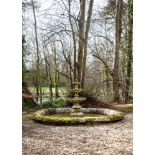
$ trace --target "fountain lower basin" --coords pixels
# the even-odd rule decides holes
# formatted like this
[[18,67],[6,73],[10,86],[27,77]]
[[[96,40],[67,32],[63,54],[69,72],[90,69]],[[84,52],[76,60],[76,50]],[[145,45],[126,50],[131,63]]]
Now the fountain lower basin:
[[112,122],[116,122],[121,120],[124,118],[124,114],[123,113],[116,110],[105,109],[101,108],[81,108],[81,110],[80,111],[84,114],[80,116],[73,116],[70,114],[74,111],[73,110],[72,108],[56,108],[58,109],[52,108],[48,108],[50,109],[43,109],[38,111],[34,113],[33,120],[39,123],[45,124],[60,125],[71,125],[90,124],[103,124]]

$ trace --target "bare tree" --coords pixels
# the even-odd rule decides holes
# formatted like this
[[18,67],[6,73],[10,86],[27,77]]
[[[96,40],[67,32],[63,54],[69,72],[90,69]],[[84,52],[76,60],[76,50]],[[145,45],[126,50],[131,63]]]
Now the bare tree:
[[42,106],[42,91],[40,83],[40,66],[39,68],[40,64],[39,52],[39,48],[38,38],[37,29],[37,21],[36,17],[35,8],[34,2],[35,1],[31,0],[33,13],[34,20],[34,24],[35,36],[36,48],[37,54],[37,58],[36,62],[37,74],[36,72],[37,76],[37,96],[41,97],[40,98],[40,103]]
[[53,47],[54,61],[54,80],[55,92],[55,96],[56,98],[59,97],[58,86],[58,84],[59,80],[58,82],[59,76],[58,78],[59,75],[58,70],[57,57],[56,48],[55,43],[53,43]]
[[84,36],[85,20],[85,9],[86,1],[80,0],[80,12],[79,27],[79,42],[78,57],[78,69],[77,67],[78,75],[78,81],[81,81],[82,75],[83,58],[84,46]]
[[113,79],[113,85],[114,97],[114,101],[119,102],[119,60],[120,42],[121,36],[122,26],[121,22],[122,24],[122,0],[117,0],[116,3],[116,9],[115,24],[115,59],[114,64]]
[[[26,14],[24,21],[27,28],[22,31],[28,32],[27,40],[31,48],[31,54],[33,54],[33,60],[30,60],[32,64],[28,64],[31,78],[29,78],[31,85],[37,87],[37,96],[42,95],[41,86],[48,86],[50,91],[51,101],[53,97],[52,87],[55,88],[57,96],[59,87],[62,84],[72,88],[72,82],[76,80],[76,79],[81,82],[81,87],[86,90],[95,90],[95,95],[102,96],[102,99],[109,98],[109,102],[113,96],[113,101],[117,102],[126,100],[127,103],[130,97],[132,80],[131,78],[132,72],[132,35],[130,35],[132,30],[131,13],[129,5],[127,5],[127,1],[119,0],[107,0],[107,4],[101,8],[97,8],[94,4],[95,0],[90,0],[86,1],[82,0],[75,1],[65,0],[56,0],[50,8],[46,10],[38,8],[36,9],[36,1],[30,0],[31,8],[33,11],[33,20],[29,11],[25,10]],[[99,60],[93,59],[91,53],[93,53],[93,56]],[[44,42],[41,42],[42,36],[44,37]]]
[[80,0],[80,11],[79,28],[79,41],[78,58],[78,80],[81,81],[81,87],[84,88],[85,73],[86,65],[87,49],[88,35],[90,26],[90,22],[92,13],[93,4],[94,0],[90,0],[89,5],[87,18],[86,25],[85,22],[85,15],[86,5],[86,1]]
[[84,88],[85,78],[86,68],[86,64],[87,50],[88,39],[88,35],[90,27],[90,21],[91,19],[93,6],[94,0],[90,0],[88,14],[86,24],[85,34],[84,51],[83,61],[82,74],[82,80],[81,87]]

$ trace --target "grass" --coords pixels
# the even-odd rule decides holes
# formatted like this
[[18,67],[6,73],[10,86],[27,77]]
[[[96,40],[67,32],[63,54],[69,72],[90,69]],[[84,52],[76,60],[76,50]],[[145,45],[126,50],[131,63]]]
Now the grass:
[[37,105],[37,106],[32,105],[34,104],[26,104],[26,105],[22,107],[22,110],[27,112],[27,114],[25,114],[22,116],[22,120],[25,121],[31,120],[33,116],[33,112],[34,112],[43,108],[62,108],[66,106],[67,102],[64,98],[60,97],[56,99],[52,102],[50,102],[46,103],[41,106]]
[[48,102],[48,103],[43,105],[43,107],[47,107],[45,108],[49,107],[54,108],[61,108],[66,107],[67,103],[67,101],[64,97],[61,97],[53,99],[53,101],[52,102]]
[[[66,96],[67,95],[67,91],[65,87],[59,87],[58,89],[60,97],[61,96]],[[47,95],[49,92],[49,88],[47,87],[42,87],[42,91]],[[36,88],[34,87],[29,87],[30,92],[36,92]],[[55,88],[52,88],[53,94],[55,94]],[[43,97],[45,96],[44,94]]]
[[133,104],[116,104],[118,105],[113,105],[113,107],[112,108],[116,110],[118,110],[124,112],[132,112],[133,110]]

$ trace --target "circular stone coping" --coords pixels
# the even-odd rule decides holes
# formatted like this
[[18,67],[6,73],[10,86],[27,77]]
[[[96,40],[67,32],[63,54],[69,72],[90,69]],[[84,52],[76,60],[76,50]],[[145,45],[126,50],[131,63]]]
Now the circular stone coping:
[[[90,124],[107,123],[119,121],[123,119],[124,117],[124,113],[120,112],[116,110],[105,109],[101,108],[81,108],[81,111],[85,114],[99,114],[99,116],[84,116],[80,117],[72,116],[69,114],[74,111],[73,110],[72,108],[50,108],[48,109],[43,109],[38,111],[33,114],[33,120],[39,123],[47,124],[60,125],[69,125]],[[68,114],[68,116],[58,116],[60,117],[53,115],[52,117],[52,114]]]

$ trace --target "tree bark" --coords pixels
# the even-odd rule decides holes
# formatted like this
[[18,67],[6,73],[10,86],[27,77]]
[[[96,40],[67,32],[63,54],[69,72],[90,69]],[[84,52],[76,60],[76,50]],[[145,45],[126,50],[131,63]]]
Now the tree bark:
[[44,51],[45,64],[46,70],[46,76],[48,83],[49,90],[50,96],[50,100],[53,101],[53,90],[52,92],[53,83],[52,85],[53,81],[51,75],[51,70],[50,72],[51,69],[50,64],[49,64],[45,50]]
[[125,101],[126,103],[130,101],[129,95],[130,85],[132,66],[132,52],[133,54],[132,49],[132,37],[133,21],[133,2],[132,0],[128,0],[128,28],[127,43],[127,52],[128,56],[127,63],[127,73],[126,84],[125,97]]
[[81,86],[84,90],[85,79],[86,65],[87,50],[88,39],[88,35],[90,27],[90,24],[92,12],[94,0],[90,0],[89,5],[88,13],[86,25],[85,35],[84,50],[83,64],[82,69],[82,77]]
[[114,102],[119,102],[119,64],[120,44],[121,35],[122,27],[122,0],[117,0],[116,3],[116,9],[115,24],[115,59],[114,63],[113,78],[113,88],[114,98]]
[[81,83],[82,73],[83,60],[84,44],[84,36],[85,20],[85,7],[86,1],[84,0],[80,0],[80,12],[79,27],[79,42],[78,57],[78,64],[77,68],[78,76],[78,81],[80,81]]
[[[39,84],[37,84],[39,88],[39,90],[40,91],[38,91],[38,87],[37,90],[37,96],[41,97],[40,98],[40,103],[42,106],[42,92],[40,84],[40,68],[39,64],[40,60],[39,55],[39,46],[38,42],[37,29],[37,23],[35,11],[34,1],[32,0],[31,0],[32,4],[33,13],[34,19],[34,24],[35,34],[35,38],[37,53],[37,64],[36,62],[37,66],[36,64],[37,70],[37,83]],[[38,92],[41,91],[40,92],[40,93]]]
[[[76,39],[74,30],[71,18],[71,4],[70,0],[68,0],[69,8],[68,12],[69,16],[69,22],[71,27],[72,35],[73,42],[74,56],[74,72],[73,70],[74,81],[76,81],[77,77],[77,64],[76,60],[77,54],[76,43]],[[72,84],[72,79],[71,82]]]
[[59,97],[58,88],[58,73],[59,75],[58,70],[57,57],[56,52],[56,48],[54,43],[54,67],[55,69],[54,73],[54,77],[55,91],[55,96],[56,98]]

